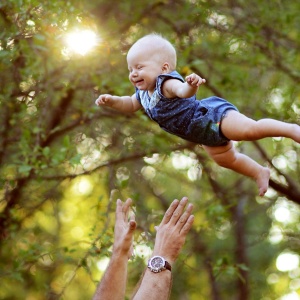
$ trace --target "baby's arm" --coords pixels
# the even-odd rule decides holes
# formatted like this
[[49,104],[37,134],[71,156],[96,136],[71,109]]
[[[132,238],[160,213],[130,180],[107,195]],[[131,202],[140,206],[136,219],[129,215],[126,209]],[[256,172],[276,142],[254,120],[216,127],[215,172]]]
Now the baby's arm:
[[188,98],[193,96],[197,93],[198,89],[198,88],[201,84],[206,82],[206,80],[202,78],[198,75],[193,73],[189,75],[185,78],[186,82],[182,82],[176,79],[171,79],[166,81],[163,86],[162,91],[164,96],[168,98],[173,98],[177,97],[182,98]]
[[101,94],[95,102],[97,106],[108,106],[122,112],[128,113],[137,111],[141,108],[141,104],[137,101],[135,94],[131,96],[115,96],[108,94]]

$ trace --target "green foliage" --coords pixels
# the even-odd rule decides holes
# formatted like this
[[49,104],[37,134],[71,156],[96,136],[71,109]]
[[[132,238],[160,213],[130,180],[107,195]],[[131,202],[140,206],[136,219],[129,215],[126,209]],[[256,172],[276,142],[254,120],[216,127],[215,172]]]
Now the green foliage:
[[[134,91],[128,80],[128,72],[124,54],[135,40],[145,34],[155,31],[161,33],[171,40],[178,50],[178,69],[184,76],[195,71],[208,80],[198,91],[199,99],[215,94],[230,100],[244,113],[255,119],[266,117],[299,123],[300,104],[299,37],[300,18],[299,14],[300,4],[296,1],[245,1],[171,1],[167,0],[137,1],[62,1],[8,0],[0,2],[0,90],[0,283],[0,299],[91,299],[112,250],[115,200],[130,197],[134,200],[138,229],[135,240],[135,248],[141,252],[129,263],[129,277],[126,297],[129,298],[145,266],[149,249],[153,246],[155,235],[154,226],[158,224],[171,200],[187,195],[194,206],[195,223],[174,270],[172,299],[265,299],[279,299],[290,292],[299,293],[299,267],[288,272],[281,272],[276,266],[276,260],[282,251],[299,253],[299,221],[300,185],[299,145],[286,139],[273,139],[251,143],[237,143],[237,148],[259,162],[270,166],[272,173],[269,192],[264,199],[258,198],[255,184],[250,180],[215,165],[205,154],[202,148],[165,133],[148,119],[142,111],[132,115],[124,115],[108,109],[95,107],[94,102],[100,92],[130,96]],[[92,50],[84,55],[77,54],[67,49],[65,38],[67,33],[78,28],[94,30],[99,41]],[[280,219],[279,212],[288,214],[287,218]]]

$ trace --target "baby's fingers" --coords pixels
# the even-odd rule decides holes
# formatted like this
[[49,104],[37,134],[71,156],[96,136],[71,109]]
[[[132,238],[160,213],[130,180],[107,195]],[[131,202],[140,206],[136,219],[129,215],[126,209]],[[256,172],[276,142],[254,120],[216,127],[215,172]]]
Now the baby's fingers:
[[192,81],[191,85],[196,86],[200,86],[201,84],[206,82],[206,80],[198,76],[199,77],[197,77]]
[[186,76],[185,80],[189,83],[192,83],[194,78],[193,77],[194,74],[193,74]]
[[95,100],[96,105],[100,106],[101,105],[105,105],[108,101],[109,100],[107,96],[103,95],[101,95],[101,97],[100,95],[96,101]]
[[104,104],[104,100],[103,96],[100,96],[96,99],[95,104],[99,106],[99,105]]
[[200,86],[201,84],[206,82],[207,81],[196,74],[193,73],[193,74],[188,75],[186,78],[186,82],[192,86]]

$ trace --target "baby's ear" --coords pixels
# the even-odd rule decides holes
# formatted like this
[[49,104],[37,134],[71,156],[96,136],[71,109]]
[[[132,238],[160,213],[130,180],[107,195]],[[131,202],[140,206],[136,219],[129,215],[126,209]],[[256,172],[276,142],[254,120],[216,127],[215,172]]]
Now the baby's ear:
[[163,74],[168,73],[170,72],[170,66],[168,62],[165,62],[162,66],[162,73],[165,73]]

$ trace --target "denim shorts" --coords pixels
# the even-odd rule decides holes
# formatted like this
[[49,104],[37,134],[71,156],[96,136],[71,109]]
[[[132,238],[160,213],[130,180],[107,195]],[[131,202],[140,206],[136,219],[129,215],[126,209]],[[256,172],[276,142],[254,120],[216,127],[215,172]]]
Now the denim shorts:
[[222,120],[226,115],[229,110],[233,110],[238,111],[238,110],[234,105],[227,101],[221,98],[213,96],[199,101],[199,105],[189,123],[186,135],[181,137],[189,141],[200,144],[213,147],[216,146],[223,146],[227,144],[229,140],[222,133],[220,128]]

